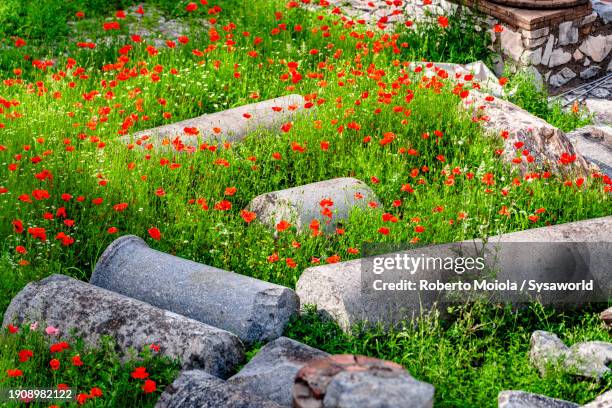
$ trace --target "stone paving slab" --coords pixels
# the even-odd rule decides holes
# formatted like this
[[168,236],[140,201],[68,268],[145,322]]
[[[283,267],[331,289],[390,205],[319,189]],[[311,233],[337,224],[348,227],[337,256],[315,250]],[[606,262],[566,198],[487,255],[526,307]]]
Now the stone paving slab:
[[[301,95],[293,94],[238,107],[214,113],[207,114],[194,118],[134,133],[133,135],[125,138],[125,140],[145,145],[150,143],[158,147],[164,144],[174,147],[181,151],[185,146],[196,147],[203,142],[234,142],[242,140],[250,133],[258,129],[280,130],[281,125],[294,119],[297,113],[304,109],[305,100]],[[181,143],[172,143],[179,136]]]
[[[299,278],[296,289],[302,305],[314,304],[323,316],[333,319],[346,331],[350,331],[351,326],[362,321],[392,325],[404,319],[408,320],[434,308],[437,302],[465,301],[461,298],[445,298],[439,291],[403,290],[373,290],[371,282],[377,275],[371,274],[375,258],[390,258],[406,256],[412,258],[456,258],[458,253],[471,253],[477,249],[473,240],[457,243],[429,246],[372,257],[307,268]],[[516,232],[490,238],[486,247],[498,255],[503,266],[497,277],[501,280],[511,279],[519,282],[524,279],[535,279],[539,282],[554,282],[579,279],[592,279],[595,285],[593,295],[604,296],[612,290],[612,273],[606,260],[612,237],[612,216]],[[415,271],[418,277],[426,273],[428,282],[454,282],[457,278],[455,271],[435,266],[424,272],[422,268]],[[563,299],[557,299],[555,291],[546,295],[541,293],[540,300],[551,302],[582,302],[587,300],[578,292],[571,296],[564,292]],[[407,276],[407,271],[385,271],[384,282],[399,282]],[[573,249],[561,252],[555,247],[542,248],[539,243],[581,243]],[[517,259],[513,243],[521,245],[523,256]],[[496,249],[499,242],[505,244],[498,253]],[[589,263],[582,265],[580,258],[587,259]],[[538,270],[533,270],[533,265],[538,265]],[[574,250],[579,252],[571,256]]]
[[283,220],[296,227],[298,231],[308,231],[313,220],[318,221],[320,230],[327,232],[333,232],[337,226],[349,217],[349,213],[354,207],[365,208],[372,202],[380,205],[379,200],[367,184],[354,178],[344,177],[304,185],[292,188],[266,193],[256,197],[250,202],[248,208],[257,214],[257,220],[272,228],[276,227]]
[[299,370],[313,360],[328,357],[328,353],[322,351],[285,337],[281,337],[263,346],[242,370],[227,381],[253,394],[265,395],[269,399],[285,407],[292,407],[292,391],[295,378]]
[[171,385],[166,388],[155,406],[157,408],[281,408],[281,406],[259,394],[251,394],[232,384],[224,381],[201,370],[182,371],[179,376]]
[[91,278],[91,283],[109,290],[144,301],[163,309],[172,311],[205,323],[235,333],[244,343],[266,342],[281,336],[286,325],[291,317],[299,312],[299,299],[293,290],[285,287],[177,257],[152,249],[141,238],[128,234],[112,242],[99,259]]
[[4,315],[4,326],[13,323],[38,322],[42,325],[48,324],[60,330],[61,336],[68,336],[73,329],[90,345],[95,345],[101,336],[108,335],[113,337],[119,350],[125,354],[132,348],[139,351],[153,344],[160,345],[162,355],[180,359],[184,368],[200,368],[214,375],[227,378],[244,359],[243,346],[238,337],[228,332],[168,311],[163,310],[142,302],[63,275],[53,275],[40,281],[30,283],[14,297]]

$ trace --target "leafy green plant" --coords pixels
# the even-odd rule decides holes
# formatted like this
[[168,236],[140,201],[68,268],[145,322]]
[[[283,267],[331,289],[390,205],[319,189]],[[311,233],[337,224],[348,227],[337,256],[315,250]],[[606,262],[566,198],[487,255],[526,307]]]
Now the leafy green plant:
[[[3,388],[22,389],[40,388],[57,390],[68,389],[74,390],[71,395],[80,405],[86,402],[95,407],[153,407],[165,386],[172,382],[179,370],[178,362],[161,356],[154,350],[155,345],[138,353],[134,352],[126,361],[116,352],[114,342],[111,338],[103,337],[96,347],[88,347],[80,338],[72,337],[57,339],[53,333],[55,328],[35,325],[9,326],[0,333],[0,376]],[[6,402],[6,407],[23,406],[22,401]],[[64,406],[69,402],[50,401],[48,403]]]
[[591,122],[590,118],[580,109],[571,106],[569,110],[563,109],[559,101],[550,101],[548,92],[534,77],[533,73],[523,70],[511,75],[506,89],[510,90],[507,96],[510,101],[521,107],[531,113],[543,119],[552,125],[562,130],[567,132],[588,124]]

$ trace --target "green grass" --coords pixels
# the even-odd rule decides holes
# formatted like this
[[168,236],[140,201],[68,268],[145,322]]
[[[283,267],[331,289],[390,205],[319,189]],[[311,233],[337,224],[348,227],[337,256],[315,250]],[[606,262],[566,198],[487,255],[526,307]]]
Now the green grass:
[[[182,1],[169,12],[189,29],[189,44],[154,50],[126,39],[129,23],[151,28],[157,17],[128,17],[117,31],[104,32],[101,18],[107,7],[93,8],[77,26],[76,34],[56,34],[57,45],[33,34],[24,48],[15,48],[8,39],[0,59],[0,206],[0,291],[0,312],[26,283],[59,272],[87,281],[100,254],[118,236],[131,233],[147,239],[151,247],[207,264],[293,287],[304,268],[320,263],[358,258],[362,244],[381,242],[441,243],[608,215],[611,215],[608,188],[601,178],[556,177],[534,168],[537,177],[528,180],[498,158],[502,140],[487,134],[461,109],[456,84],[444,79],[427,80],[408,68],[408,60],[447,59],[457,62],[486,58],[484,37],[470,32],[461,37],[462,16],[450,16],[448,28],[433,25],[392,34],[345,23],[325,9],[312,12],[272,0],[248,8],[240,0],[221,1],[222,13],[208,14],[214,3],[187,14]],[[606,384],[539,381],[524,359],[530,330],[548,327],[548,316],[531,316],[525,324],[520,316],[493,308],[462,314],[453,322],[433,320],[414,329],[387,335],[374,331],[355,337],[341,335],[336,327],[308,318],[291,326],[288,334],[329,351],[354,351],[402,362],[416,376],[438,386],[438,402],[450,406],[491,405],[499,386],[494,384],[504,364],[512,368],[508,384],[584,401],[598,393]],[[189,153],[127,149],[119,135],[288,93],[304,94],[316,106],[295,119],[289,132],[255,132],[241,143]],[[240,214],[253,197],[262,193],[341,176],[353,176],[370,184],[383,206],[353,211],[338,233],[327,235],[299,233],[292,227],[277,235],[256,221],[247,224]],[[560,320],[559,333],[571,343],[575,333],[600,338],[604,335],[591,314]],[[54,65],[43,70],[32,66],[31,60],[53,59]],[[98,37],[96,49],[78,48],[76,42]],[[0,358],[1,367],[14,365],[14,349]],[[134,385],[126,379],[112,383],[119,393]],[[202,27],[202,19],[216,18],[216,32]],[[485,327],[473,331],[466,321],[485,321]],[[49,372],[32,373],[36,382],[45,383]],[[161,230],[160,241],[147,236],[151,227]],[[291,75],[287,62],[295,62],[301,78]],[[108,368],[128,375],[113,358]],[[383,213],[392,214],[398,222],[384,221]],[[445,352],[428,360],[430,349]],[[449,381],[435,380],[435,373],[445,374]],[[170,3],[155,2],[166,13]],[[540,100],[523,91],[525,101]],[[472,83],[462,80],[464,89],[471,89]],[[61,9],[72,19],[73,9]],[[151,404],[139,399],[134,406]]]
[[555,333],[568,345],[583,341],[597,340],[610,341],[610,334],[603,328],[596,312],[600,309],[560,312],[534,305],[515,311],[508,307],[477,304],[451,308],[449,317],[442,321],[435,315],[420,317],[418,325],[406,324],[403,329],[385,332],[379,328],[357,330],[351,335],[345,334],[333,323],[320,320],[314,310],[292,323],[285,334],[290,337],[333,354],[353,353],[391,360],[403,365],[414,377],[435,385],[435,407],[497,407],[497,394],[503,390],[521,390],[567,400],[582,404],[589,402],[602,393],[612,388],[612,374],[600,381],[576,378],[553,366],[545,376],[541,378],[538,370],[529,363],[529,339],[534,330],[547,330]]
[[[179,364],[167,358],[159,356],[155,351],[148,349],[133,352],[127,359],[123,359],[115,350],[114,341],[109,338],[103,338],[95,348],[86,346],[81,339],[68,337],[61,340],[46,334],[44,325],[33,329],[27,326],[22,326],[17,333],[11,333],[5,327],[0,335],[0,371],[2,375],[2,388],[36,388],[57,389],[65,386],[72,390],[71,396],[87,402],[87,406],[104,407],[119,407],[154,406],[166,385],[170,384],[179,372]],[[137,367],[144,367],[148,374],[147,378],[135,378],[131,375]],[[156,390],[143,391],[145,380],[154,381]],[[4,401],[3,407],[12,407],[23,406],[23,403]],[[59,406],[77,405],[75,403],[48,401]],[[68,347],[58,351],[53,345],[57,346],[66,341]],[[53,369],[52,360],[59,362],[59,366]],[[9,369],[15,377],[6,376]],[[38,406],[50,406],[41,402]],[[94,387],[102,394],[97,393]]]

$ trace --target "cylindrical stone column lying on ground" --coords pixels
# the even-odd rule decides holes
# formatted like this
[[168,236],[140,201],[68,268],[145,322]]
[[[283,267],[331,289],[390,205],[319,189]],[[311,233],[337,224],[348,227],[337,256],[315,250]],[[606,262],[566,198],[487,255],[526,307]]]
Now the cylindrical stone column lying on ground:
[[245,343],[264,342],[280,337],[290,318],[299,311],[299,299],[294,291],[285,287],[191,261],[152,249],[141,239],[135,236],[128,235],[119,238],[109,245],[96,264],[90,283],[154,305],[234,333]]
[[243,346],[239,339],[233,334],[180,315],[154,307],[148,304],[63,275],[53,275],[40,281],[29,284],[15,296],[5,313],[3,325],[28,322],[38,322],[56,327],[64,337],[73,330],[88,343],[95,345],[101,336],[108,335],[114,338],[119,349],[125,354],[132,347],[137,351],[156,343],[161,347],[161,353],[172,358],[179,358],[184,368],[200,368],[219,377],[226,378],[244,359]]
[[[516,232],[490,238],[485,245],[479,240],[414,248],[399,252],[389,250],[383,255],[378,255],[375,247],[370,257],[364,249],[365,258],[309,268],[302,273],[296,287],[302,305],[314,304],[321,314],[336,320],[345,331],[358,322],[381,323],[392,325],[403,320],[410,320],[442,303],[464,302],[481,298],[514,304],[538,300],[546,304],[579,304],[597,301],[607,301],[612,295],[612,216]],[[576,284],[573,288],[563,284]],[[466,260],[471,259],[469,269]],[[484,267],[480,269],[479,258]]]
[[306,231],[310,228],[313,220],[318,221],[320,229],[327,232],[333,232],[338,224],[347,219],[352,208],[357,207],[366,208],[370,202],[381,204],[373,191],[363,182],[354,178],[347,177],[332,179],[291,188],[267,193],[255,197],[249,204],[249,209],[257,214],[257,220],[273,228],[283,220],[288,222],[296,227],[298,231]]
[[160,408],[271,408],[283,408],[274,402],[267,400],[264,393],[253,394],[243,390],[235,385],[224,381],[200,370],[182,371],[179,376],[162,394],[155,407]]
[[285,407],[292,407],[292,391],[296,375],[299,370],[313,360],[328,357],[328,353],[322,351],[285,337],[281,337],[264,346],[239,372],[227,381],[253,394],[264,395],[269,399],[276,402]]
[[155,146],[160,146],[164,138],[173,141],[179,136],[184,146],[196,146],[205,141],[218,143],[223,142],[235,142],[244,139],[249,133],[259,129],[276,130],[294,118],[297,112],[304,109],[305,99],[300,95],[292,94],[285,96],[263,101],[209,114],[138,132],[125,139],[146,144],[151,143]]
[[296,376],[293,392],[293,403],[295,408],[399,408],[407,407],[420,408],[429,408],[433,406],[434,389],[432,385],[414,379],[401,365],[391,362],[363,356],[345,355],[335,355],[330,357],[313,361],[301,369]]

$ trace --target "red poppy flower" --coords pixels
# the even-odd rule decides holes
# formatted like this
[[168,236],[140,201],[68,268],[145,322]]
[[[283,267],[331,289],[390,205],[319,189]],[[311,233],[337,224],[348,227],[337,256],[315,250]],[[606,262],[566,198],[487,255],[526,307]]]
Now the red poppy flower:
[[447,28],[449,24],[448,18],[444,16],[438,16],[438,18],[437,18],[439,26],[443,28]]
[[151,238],[155,240],[160,240],[161,238],[161,233],[159,229],[155,227],[152,227],[148,229],[148,233]]
[[241,216],[245,222],[249,223],[256,219],[256,213],[243,209],[240,213]]
[[156,385],[155,381],[146,379],[148,380],[145,380],[144,384],[142,388],[145,394],[146,393],[151,393],[156,391]]
[[146,368],[141,366],[142,367],[136,367],[132,373],[131,372],[131,377],[135,379],[144,379],[149,377],[149,375],[146,371]]
[[27,362],[32,356],[33,358],[33,353],[31,350],[25,349],[20,351],[19,350],[18,356],[19,354],[19,361],[23,363],[23,362]]
[[191,2],[186,5],[185,10],[188,12],[192,12],[198,9],[198,5],[195,3]]
[[282,232],[288,229],[291,225],[288,221],[284,220],[281,220],[276,226],[276,230],[280,232]]
[[72,357],[72,365],[78,367],[82,366],[83,364],[83,363],[80,356],[78,355],[76,355]]
[[8,377],[21,377],[23,374],[22,370],[18,369],[8,369],[7,372]]
[[59,369],[60,367],[60,361],[57,359],[51,359],[49,363],[50,368],[55,371]]

